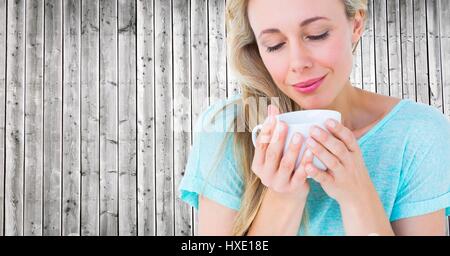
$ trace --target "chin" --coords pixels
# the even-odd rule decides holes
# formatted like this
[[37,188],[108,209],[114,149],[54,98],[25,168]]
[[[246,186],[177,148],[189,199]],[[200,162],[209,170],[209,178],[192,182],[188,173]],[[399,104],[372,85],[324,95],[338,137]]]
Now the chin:
[[302,105],[301,103],[302,109],[307,110],[322,109],[323,109],[322,105],[317,103],[310,104],[304,103]]
[[324,99],[317,96],[314,96],[310,97],[306,97],[299,100],[295,100],[295,102],[301,106],[303,110],[323,109],[329,109],[329,107],[333,101],[333,99]]
[[287,95],[303,109],[305,110],[320,109],[326,109],[326,105],[327,106],[333,101],[325,98],[329,97],[319,90],[312,94],[306,94],[300,93],[291,87]]

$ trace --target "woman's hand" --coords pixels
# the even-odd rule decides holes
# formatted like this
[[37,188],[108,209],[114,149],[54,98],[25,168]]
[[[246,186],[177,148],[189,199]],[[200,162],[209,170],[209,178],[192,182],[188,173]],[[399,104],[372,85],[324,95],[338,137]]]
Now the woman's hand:
[[374,188],[365,165],[363,157],[356,139],[351,131],[340,123],[331,119],[326,122],[326,126],[330,134],[319,127],[315,126],[310,129],[310,137],[306,142],[307,146],[317,158],[321,160],[328,169],[323,172],[312,165],[306,165],[306,171],[309,176],[319,183],[327,194],[336,200],[341,204],[356,203],[363,201],[367,201],[368,196],[373,196]]
[[356,139],[351,131],[341,124],[332,120],[327,120],[326,125],[328,133],[316,126],[311,129],[311,135],[306,142],[308,147],[325,165],[328,169],[324,171],[319,170],[311,164],[306,165],[306,171],[308,175],[316,181],[320,183],[325,192],[339,203],[341,211],[344,227],[347,235],[366,235],[370,234],[393,235],[393,231],[385,212],[381,201],[368,173],[362,154]]
[[285,195],[291,195],[295,198],[301,198],[306,199],[309,189],[309,185],[306,179],[307,176],[304,168],[308,163],[312,163],[312,153],[308,156],[304,156],[298,168],[294,171],[295,163],[302,147],[304,140],[300,133],[296,133],[292,138],[287,151],[283,156],[283,151],[288,130],[287,124],[276,120],[275,115],[279,114],[279,110],[271,104],[268,109],[269,116],[266,120],[260,133],[257,138],[255,148],[255,152],[251,168],[254,173],[258,176],[263,184],[268,187],[271,191]]

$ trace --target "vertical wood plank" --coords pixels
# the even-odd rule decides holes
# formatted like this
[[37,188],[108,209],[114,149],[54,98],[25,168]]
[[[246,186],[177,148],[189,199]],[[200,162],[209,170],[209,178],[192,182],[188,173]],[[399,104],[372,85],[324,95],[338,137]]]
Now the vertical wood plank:
[[43,195],[44,205],[43,228],[43,235],[48,236],[52,236],[61,235],[61,170],[62,134],[61,130],[62,110],[62,13],[62,2],[58,0],[45,0],[45,12],[44,39],[45,43],[44,52],[45,56],[44,65],[44,164],[44,190]]
[[[191,106],[190,65],[190,30],[189,26],[190,22],[189,1],[183,0],[174,0],[173,7],[173,52],[174,100],[174,161],[175,183],[175,235],[192,235],[192,210],[190,206],[182,201],[177,194],[179,185],[185,171],[185,165],[189,155],[191,143]],[[223,91],[226,92],[226,87]]]
[[[136,178],[137,173],[136,148],[136,15],[136,9],[135,1],[119,0],[118,9],[118,23],[119,57],[118,61],[119,67],[119,235],[137,235],[137,231]],[[165,108],[162,112],[166,111],[171,108]]]
[[63,179],[63,192],[62,207],[63,211],[62,222],[62,235],[80,235],[80,149],[80,74],[81,70],[80,63],[80,44],[81,30],[80,26],[81,12],[81,0],[64,0],[64,69],[63,112],[63,166],[62,171]]
[[439,0],[440,4],[440,22],[441,32],[440,36],[441,40],[441,48],[442,70],[442,77],[443,95],[444,113],[450,121],[450,59],[450,25],[448,22],[450,19],[450,1],[446,0]]
[[416,69],[415,68],[417,95],[417,101],[422,103],[429,104],[429,97],[428,74],[428,61],[427,56],[428,52],[427,45],[427,39],[426,16],[426,5],[425,1],[421,0],[414,0],[413,4],[414,6],[414,44],[415,52],[414,56]]
[[[240,92],[239,83],[232,67],[231,68],[231,63],[226,58],[226,65],[227,73],[226,71],[227,77],[226,75],[227,92],[227,96],[228,98],[239,93]],[[228,57],[230,54],[230,50],[228,44],[226,44],[226,56]],[[225,25],[225,34],[227,37],[227,28]]]
[[4,199],[5,171],[4,165],[5,163],[4,152],[5,154],[5,142],[4,140],[5,132],[6,98],[6,54],[7,24],[6,20],[7,14],[7,0],[0,0],[0,68],[0,133],[0,236],[4,235]]
[[[226,71],[227,77],[226,75],[227,92],[227,96],[228,98],[239,93],[240,92],[239,83],[237,77],[234,73],[234,71],[232,67],[231,68],[231,63],[226,59],[226,65],[227,73]],[[228,44],[226,44],[226,56],[228,57],[230,54],[230,50]],[[227,32],[226,21],[225,22],[225,36],[227,36]],[[226,10],[226,0],[224,0],[225,2],[225,12]]]
[[99,9],[98,0],[86,0],[82,2],[81,43],[82,47],[81,64],[81,146],[81,180],[82,184],[81,197],[81,235],[99,235],[99,106],[98,102],[99,98],[99,72],[98,68],[99,64]]
[[440,32],[439,15],[440,10],[439,5],[439,0],[428,0],[426,10],[427,8],[427,22],[428,52],[429,74],[430,103],[433,106],[442,111],[444,111],[443,107],[442,96],[441,66],[440,46],[440,40],[439,36]]
[[24,191],[25,195],[24,202],[24,235],[31,236],[42,235],[42,171],[43,157],[42,152],[43,138],[43,117],[42,115],[43,103],[43,22],[44,6],[42,1],[32,0],[28,0],[26,4],[26,22],[27,26],[26,31],[26,64],[25,127],[25,167],[24,171],[25,179],[25,186]]
[[375,50],[374,39],[374,22],[373,13],[374,9],[373,4],[373,0],[368,0],[368,10],[367,14],[366,27],[362,40],[362,48],[363,82],[363,89],[372,92],[376,92],[376,88],[375,84],[376,82],[375,75],[375,53],[374,48]]
[[354,87],[362,89],[363,88],[362,73],[362,58],[361,54],[362,50],[362,45],[361,41],[360,41],[353,54],[353,65],[352,72],[350,76],[350,80],[352,84]]
[[208,83],[208,46],[207,5],[207,1],[203,0],[193,0],[191,3],[191,53],[192,59],[191,61],[192,65],[191,69],[192,97],[193,104],[192,105],[192,114],[193,124],[197,123],[197,119],[201,113],[207,106],[208,101],[204,100],[208,98],[209,94]]
[[25,56],[25,1],[21,0],[8,2],[8,20],[7,65],[6,120],[6,138],[5,188],[5,235],[23,235],[23,172],[24,142],[23,138],[24,132],[24,93],[25,87],[24,70],[25,64],[24,60]]
[[389,73],[389,87],[390,91],[388,95],[399,98],[402,98],[402,81],[401,50],[400,23],[399,0],[387,0],[387,25],[388,39]]
[[172,32],[171,1],[155,0],[155,7],[155,92],[156,148],[155,158],[156,160],[156,219],[157,235],[173,235],[174,231],[173,204],[174,204],[173,191],[173,128],[172,111],[173,107],[172,98]]
[[[199,115],[205,110],[209,103],[208,76],[208,46],[207,23],[207,1],[203,0],[192,0],[191,5],[191,64],[192,62],[191,71],[192,99],[192,124],[194,125],[197,123]],[[198,218],[196,209],[194,211],[194,233],[196,232],[197,218]],[[196,141],[195,133],[192,133],[193,141]]]
[[387,45],[388,47],[387,36],[387,28],[386,5],[386,0],[375,0],[373,8],[374,8],[374,16],[375,38],[375,62],[376,90],[378,94],[389,95],[389,65],[388,67],[389,59],[388,52]]
[[226,98],[227,89],[226,84],[226,51],[225,28],[225,0],[213,0],[208,2],[208,9],[209,53],[209,73],[210,99],[211,103],[215,102],[218,100]]
[[100,236],[114,236],[118,235],[118,164],[117,160],[118,156],[118,111],[118,104],[117,53],[117,0],[100,0],[100,51],[99,55],[100,61]]
[[403,98],[411,99],[416,100],[415,73],[415,64],[413,52],[414,52],[414,38],[413,15],[413,4],[412,0],[400,0],[400,15],[401,19],[400,23],[401,29],[401,42],[402,64],[403,90]]
[[[239,82],[236,75],[235,75],[230,63],[227,60],[227,98],[229,98],[240,93],[240,89]],[[228,45],[227,47],[227,51],[229,51]]]
[[155,235],[155,188],[154,183],[155,179],[154,170],[155,166],[154,151],[154,94],[154,50],[153,15],[154,9],[152,0],[138,0],[137,5],[137,72],[138,107],[137,111],[138,119],[138,178],[138,234],[144,236]]

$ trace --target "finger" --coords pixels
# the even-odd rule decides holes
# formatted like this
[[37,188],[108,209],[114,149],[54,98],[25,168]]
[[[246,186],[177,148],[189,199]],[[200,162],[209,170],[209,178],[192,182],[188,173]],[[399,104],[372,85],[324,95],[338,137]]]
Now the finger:
[[296,162],[302,146],[303,136],[299,133],[295,133],[292,137],[287,152],[285,152],[281,159],[279,167],[274,182],[274,186],[282,187],[286,187],[289,182],[295,167]]
[[346,146],[343,142],[334,136],[334,135],[327,132],[321,128],[317,126],[312,126],[310,130],[310,135],[321,144],[331,153],[338,158],[339,161],[345,165],[345,164],[349,162],[349,157],[350,157],[348,148]]
[[280,113],[279,109],[273,104],[270,104],[268,108],[269,108],[268,112],[273,115],[279,115]]
[[260,133],[257,138],[255,147],[255,151],[252,164],[252,169],[257,170],[261,170],[261,169],[264,164],[265,156],[267,148],[270,142],[275,125],[276,124],[275,119],[273,116],[268,116],[266,120]]
[[322,161],[322,162],[326,167],[334,172],[338,173],[342,171],[344,167],[343,166],[337,157],[331,153],[321,144],[311,137],[309,137],[306,141],[307,146],[318,159]]
[[345,144],[349,151],[354,152],[356,152],[360,150],[359,145],[352,131],[347,128],[340,123],[332,119],[328,119],[326,123],[327,128],[332,134],[338,138]]
[[260,132],[257,137],[256,144],[269,144],[276,124],[276,120],[274,116],[269,115],[266,119]]
[[287,131],[287,125],[282,122],[278,121],[270,143],[267,149],[265,157],[264,168],[264,172],[269,175],[273,175],[278,169],[281,157],[283,153]]
[[291,185],[293,188],[299,186],[297,185],[302,184],[306,181],[307,177],[307,174],[305,170],[305,166],[308,164],[312,163],[313,159],[313,155],[311,151],[307,148],[304,153],[300,164],[295,171],[292,176],[290,181]]
[[313,155],[312,151],[308,148],[306,148],[305,151],[304,155],[302,159],[302,164],[303,169],[304,169],[306,165],[313,162],[314,155]]
[[320,170],[317,168],[312,164],[307,164],[307,166],[305,168],[306,173],[314,180],[322,185],[326,185],[334,181],[334,180],[333,176],[332,176],[325,171]]

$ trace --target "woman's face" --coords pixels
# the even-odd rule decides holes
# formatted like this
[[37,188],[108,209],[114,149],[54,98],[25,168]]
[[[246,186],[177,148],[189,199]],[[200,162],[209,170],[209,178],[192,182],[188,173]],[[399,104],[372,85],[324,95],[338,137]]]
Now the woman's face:
[[[357,42],[362,32],[363,24],[348,19],[345,13],[345,8],[342,0],[250,0],[248,7],[249,21],[255,35],[260,54],[265,65],[276,85],[288,96],[305,109],[323,108],[330,105],[349,82],[349,78],[352,68],[352,44]],[[318,88],[311,92],[301,92],[293,86],[312,79],[320,78],[326,76]],[[359,12],[355,19],[361,21]]]

